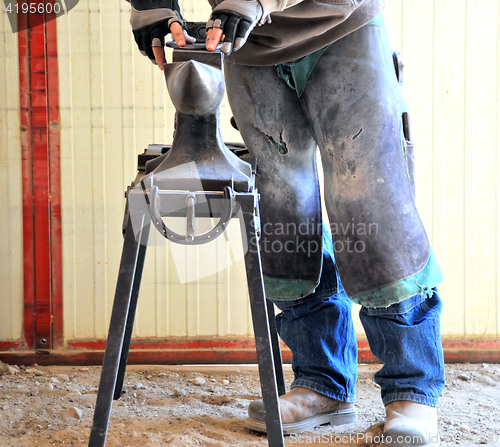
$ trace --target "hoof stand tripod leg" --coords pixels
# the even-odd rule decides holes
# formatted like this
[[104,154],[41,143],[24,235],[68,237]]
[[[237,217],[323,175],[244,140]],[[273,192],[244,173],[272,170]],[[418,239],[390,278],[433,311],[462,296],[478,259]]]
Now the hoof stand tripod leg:
[[[252,167],[234,155],[223,143],[219,133],[218,110],[223,95],[222,56],[219,52],[207,52],[195,45],[183,50],[174,48],[174,64],[165,64],[165,74],[170,95],[176,109],[176,131],[172,146],[162,161],[149,171],[147,164],[128,191],[123,248],[106,347],[89,443],[90,447],[105,446],[113,399],[120,398],[124,379],[150,228],[152,224],[168,239],[177,243],[192,245],[208,242],[223,233],[229,220],[239,212],[242,235],[248,242],[245,263],[261,385],[266,414],[269,447],[284,447],[284,442],[278,396],[285,393],[285,388],[281,357],[272,304],[266,300],[258,242],[258,193],[255,187]],[[169,230],[162,218],[170,216],[173,208],[179,213],[178,203],[186,203],[184,216],[188,223],[185,237]],[[205,235],[195,235],[193,224],[195,217],[220,217],[219,224]],[[195,199],[198,195],[205,195],[223,204],[212,208],[208,216]],[[193,177],[192,161],[197,167],[196,178]],[[137,200],[142,201],[139,209],[135,208]],[[193,185],[201,185],[201,191],[195,189]],[[193,58],[200,59],[203,63],[194,62]]]

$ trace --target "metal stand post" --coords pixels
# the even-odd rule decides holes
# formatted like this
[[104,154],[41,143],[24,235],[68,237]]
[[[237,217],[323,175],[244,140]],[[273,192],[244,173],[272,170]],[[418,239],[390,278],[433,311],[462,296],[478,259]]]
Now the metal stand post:
[[279,389],[283,394],[285,389],[281,356],[274,318],[274,308],[268,306],[265,295],[259,248],[255,232],[256,225],[255,218],[255,209],[257,205],[254,201],[252,196],[241,198],[239,202],[242,207],[244,221],[249,244],[245,259],[248,285],[258,362],[262,394],[264,403],[269,447],[284,446],[281,417],[279,402]]
[[134,319],[147,245],[141,245],[142,236],[147,238],[149,227],[140,226],[145,234],[140,234],[136,238],[129,218],[125,231],[124,242],[110,324],[97,397],[93,423],[89,442],[89,446],[104,446],[106,438],[113,398],[118,399],[121,393],[133,326]]

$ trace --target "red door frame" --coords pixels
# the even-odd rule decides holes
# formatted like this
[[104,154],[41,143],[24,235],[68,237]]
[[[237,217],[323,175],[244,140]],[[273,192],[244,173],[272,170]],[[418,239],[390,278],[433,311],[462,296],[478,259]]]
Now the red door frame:
[[23,206],[24,280],[24,338],[28,348],[42,351],[54,349],[63,344],[62,297],[62,259],[60,161],[59,154],[60,145],[57,41],[56,19],[48,21],[42,14],[18,14],[18,25],[21,126]]

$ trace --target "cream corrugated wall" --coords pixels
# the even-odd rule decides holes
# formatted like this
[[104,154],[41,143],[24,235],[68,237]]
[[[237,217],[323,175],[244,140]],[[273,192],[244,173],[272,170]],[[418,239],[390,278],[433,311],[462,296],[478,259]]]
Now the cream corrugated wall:
[[17,340],[21,338],[23,326],[23,275],[22,208],[22,189],[20,135],[18,50],[17,35],[12,32],[7,14],[1,13],[0,20],[0,52],[3,64],[0,70],[0,290],[0,340]]
[[[465,337],[500,335],[499,251],[498,126],[500,9],[497,0],[387,0],[387,21],[394,48],[400,49],[406,64],[403,92],[411,115],[417,158],[417,202],[447,279],[440,289],[445,303],[443,335]],[[122,243],[123,191],[135,175],[136,157],[148,143],[171,142],[173,113],[166,94],[162,76],[135,48],[128,24],[128,4],[122,0],[80,0],[78,6],[58,21],[61,117],[61,156],[63,189],[64,323],[65,339],[102,338],[106,334]],[[140,337],[162,337],[170,335],[204,336],[251,333],[243,266],[238,262],[235,267],[186,285],[181,283],[173,271],[173,257],[162,247],[149,248],[135,334]],[[10,249],[9,261],[1,260],[2,302],[8,302],[9,316],[0,313],[0,339],[17,338],[21,330],[22,288],[20,167],[18,121],[16,39],[11,36],[4,16],[2,53],[7,55],[0,86],[1,195],[2,223],[0,242],[4,254]],[[184,16],[189,20],[203,20],[209,15],[205,0],[183,2]],[[221,119],[226,142],[240,139],[228,126],[230,112],[223,107]]]

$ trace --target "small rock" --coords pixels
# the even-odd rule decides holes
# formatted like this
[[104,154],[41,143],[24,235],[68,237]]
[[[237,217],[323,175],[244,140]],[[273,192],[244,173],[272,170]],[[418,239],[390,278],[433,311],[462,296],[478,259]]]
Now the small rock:
[[230,381],[226,379],[223,379],[221,383],[223,384],[221,385],[229,385]]
[[34,374],[36,376],[43,376],[44,374],[43,372],[38,369],[33,367],[28,367],[30,368],[26,368],[25,372],[29,374]]
[[202,386],[206,384],[206,379],[202,377],[196,377],[193,381],[194,384],[198,386]]
[[72,397],[80,396],[82,395],[80,391],[75,389],[69,389],[68,392],[69,390],[68,396],[74,396]]
[[187,393],[184,389],[178,388],[174,388],[173,390],[173,394],[176,396],[181,397],[185,396]]
[[146,387],[143,383],[139,382],[135,385],[135,389],[146,389]]
[[231,402],[231,397],[224,395],[222,396],[211,396],[211,400],[208,402],[206,403],[209,403],[213,405],[217,405],[221,406]]
[[61,383],[57,377],[52,377],[50,380],[50,382],[54,384],[58,384]]
[[470,427],[466,425],[461,425],[459,428],[460,431],[465,432],[470,432]]
[[79,420],[81,420],[83,415],[82,410],[76,407],[70,407],[63,411],[62,415],[67,417]]
[[18,367],[14,365],[6,365],[6,372],[11,375],[15,375],[20,373],[20,371]]
[[471,380],[471,376],[470,376],[466,374],[463,373],[458,375],[458,378],[464,381],[469,381]]
[[70,381],[70,377],[66,374],[57,374],[56,378],[61,382],[68,382]]

